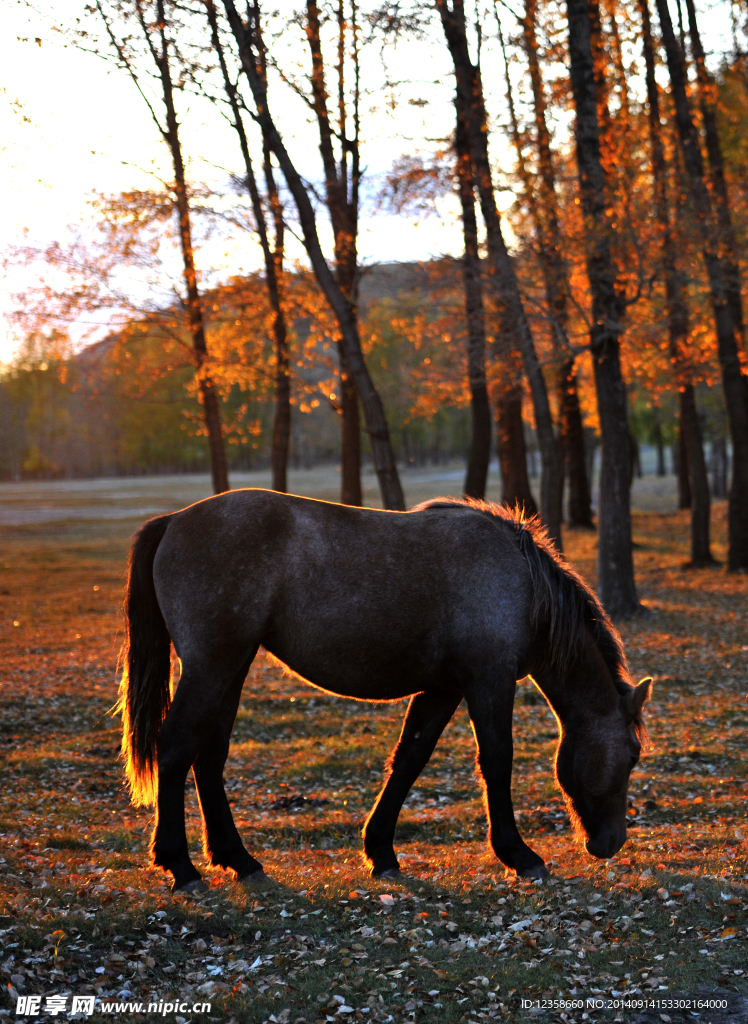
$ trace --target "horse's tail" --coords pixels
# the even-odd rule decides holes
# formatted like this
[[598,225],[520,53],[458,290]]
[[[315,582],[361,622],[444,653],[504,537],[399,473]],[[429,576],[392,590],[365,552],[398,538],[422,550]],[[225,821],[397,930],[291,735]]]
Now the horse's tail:
[[125,597],[126,635],[120,654],[122,672],[117,709],[122,715],[122,750],[132,801],[136,806],[154,804],[157,792],[157,770],[156,739],[170,702],[170,637],[158,602],[153,579],[154,559],[171,517],[164,516],[147,521],[135,536],[130,550],[128,578]]

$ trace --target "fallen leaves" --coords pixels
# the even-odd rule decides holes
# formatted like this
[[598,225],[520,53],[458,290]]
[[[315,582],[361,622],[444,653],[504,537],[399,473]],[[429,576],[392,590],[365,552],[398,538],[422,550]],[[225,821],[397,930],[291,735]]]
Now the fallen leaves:
[[[241,1020],[254,1019],[246,1005],[282,1017],[276,997],[306,1013],[309,994],[347,984],[342,1005],[362,1010],[367,990],[387,978],[368,1018],[399,1021],[410,1002],[428,1020],[430,1000],[462,1001],[458,1016],[468,1015],[475,977],[488,978],[507,1007],[531,984],[540,991],[673,992],[692,960],[716,982],[718,968],[738,963],[745,934],[745,798],[746,658],[737,665],[735,644],[746,624],[734,611],[747,583],[718,571],[684,575],[685,520],[638,516],[637,572],[642,595],[654,610],[652,621],[627,625],[625,639],[634,674],[657,676],[648,716],[653,746],[632,777],[629,840],[622,857],[598,866],[569,838],[566,811],[552,780],[555,721],[535,689],[520,683],[516,708],[514,793],[522,834],[554,867],[555,883],[542,886],[509,879],[485,848],[485,818],[474,770],[473,732],[463,711],[454,718],[401,814],[397,844],[407,884],[371,880],[361,863],[359,828],[381,782],[383,762],[398,735],[404,704],[372,708],[311,691],[259,657],[245,687],[227,771],[227,786],[241,830],[284,889],[259,900],[240,892],[222,872],[205,867],[212,890],[199,900],[171,899],[163,875],[146,867],[150,812],[131,809],[121,785],[116,733],[105,713],[114,704],[118,596],[112,578],[125,565],[123,536],[96,555],[58,538],[56,572],[19,573],[12,583],[21,622],[33,617],[38,634],[20,644],[9,624],[0,633],[3,709],[0,754],[8,784],[0,795],[0,912],[6,985],[18,993],[21,960],[35,957],[34,985],[71,991],[198,992]],[[571,534],[566,553],[590,575],[595,569],[592,537]],[[187,788],[190,840],[197,857],[200,836],[195,791]],[[85,614],[93,577],[102,583],[95,613]],[[633,971],[644,963],[652,965],[645,979]]]

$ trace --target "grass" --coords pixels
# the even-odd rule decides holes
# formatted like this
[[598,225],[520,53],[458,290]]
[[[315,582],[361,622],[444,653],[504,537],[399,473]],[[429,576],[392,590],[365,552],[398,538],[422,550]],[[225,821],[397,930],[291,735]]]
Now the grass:
[[[542,885],[509,879],[485,848],[485,820],[474,772],[473,741],[464,707],[456,715],[401,814],[396,845],[408,877],[404,884],[382,883],[367,876],[360,858],[360,826],[378,788],[384,759],[396,740],[405,704],[370,707],[317,693],[260,656],[248,677],[225,775],[240,832],[277,884],[253,893],[203,865],[211,890],[202,898],[171,897],[163,875],[146,865],[151,813],[129,807],[117,758],[118,723],[106,714],[116,697],[115,662],[121,635],[120,609],[127,539],[135,520],[60,520],[0,528],[0,758],[4,782],[0,798],[0,922],[5,1014],[15,1017],[15,995],[70,993],[188,1005],[165,1013],[168,1019],[250,1022],[344,1020],[451,1022],[528,1019],[521,999],[670,998],[678,993],[748,994],[745,954],[748,891],[745,740],[747,720],[746,578],[715,570],[688,572],[686,515],[649,512],[635,515],[637,581],[652,618],[626,625],[623,633],[633,672],[656,677],[648,718],[653,744],[632,777],[629,842],[612,862],[592,862],[575,842],[551,774],[556,728],[551,714],[531,684],[520,684],[516,708],[514,797],[522,834],[551,864],[555,877]],[[566,555],[594,581],[594,535],[569,533]],[[556,1007],[539,1019],[632,1020],[634,1012]],[[196,861],[200,865],[198,807],[191,787],[187,798],[189,834]],[[724,558],[725,507],[715,510],[716,554]],[[202,1001],[211,1003],[210,1015],[191,1012]],[[138,1019],[164,1019],[164,1009]]]

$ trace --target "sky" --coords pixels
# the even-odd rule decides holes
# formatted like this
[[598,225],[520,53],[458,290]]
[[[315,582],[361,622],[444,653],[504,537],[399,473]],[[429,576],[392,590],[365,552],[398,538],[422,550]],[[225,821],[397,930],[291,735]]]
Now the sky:
[[[140,96],[128,77],[108,60],[105,45],[99,55],[71,46],[53,26],[73,22],[79,0],[47,0],[38,15],[25,0],[4,0],[0,55],[0,195],[0,259],[18,245],[43,246],[68,239],[77,224],[84,233],[92,231],[88,201],[95,192],[107,194],[153,186],[156,177],[171,178],[168,152]],[[399,78],[397,105],[393,104],[377,47],[368,52],[363,82],[372,84],[363,125],[363,161],[368,177],[359,244],[362,263],[417,260],[461,251],[457,203],[452,195],[441,201],[437,214],[419,218],[389,215],[376,207],[374,195],[383,175],[400,155],[428,148],[452,131],[452,81],[447,50],[437,33],[432,39],[407,43],[389,58],[389,76]],[[192,178],[223,188],[240,161],[234,133],[207,101],[195,97],[181,107],[182,136]],[[281,85],[271,90],[272,111],[303,176],[319,180],[320,168],[315,129],[301,100]],[[213,268],[214,280],[260,267],[260,250],[249,232],[228,239],[219,233],[206,243],[197,260]],[[8,317],[19,304],[14,294],[35,284],[36,271],[7,263],[0,265],[0,363],[11,358],[19,333]],[[487,19],[483,63],[489,110],[501,111],[504,87],[496,49],[491,50],[491,19]],[[274,51],[280,64],[291,71],[305,67],[308,52],[300,41],[276,44]],[[710,17],[701,20],[716,49],[725,46],[725,3],[710,6]],[[495,130],[491,137],[494,158],[505,168],[512,166],[505,135]],[[499,205],[505,210],[515,198],[508,189],[499,195]],[[329,230],[324,213],[317,218],[329,248]],[[289,238],[290,257],[303,258],[301,247]],[[146,286],[133,278],[130,283],[135,290]]]
[[[63,36],[51,28],[56,16],[70,18],[71,0],[48,4],[49,22],[38,19],[25,3],[4,0],[4,32],[0,38],[0,65],[4,70],[0,100],[0,195],[0,254],[17,245],[41,246],[70,237],[70,226],[89,223],[88,199],[94,192],[117,193],[128,188],[154,185],[153,173],[170,179],[168,151],[130,78],[106,59],[65,44]],[[371,195],[378,178],[424,129],[422,108],[410,104],[393,115],[384,95],[371,97],[371,118],[363,130],[368,133],[363,153],[370,181],[360,240],[361,262],[406,261],[460,251],[455,205],[450,196],[443,205],[441,217],[398,218],[375,211]],[[190,156],[192,177],[225,185],[228,170],[237,170],[240,157],[233,132],[206,102],[194,99],[183,112],[183,145]],[[274,112],[301,173],[308,177],[320,174],[316,142],[301,101],[285,90],[278,92]],[[8,360],[17,342],[17,331],[7,314],[18,306],[14,295],[33,282],[34,271],[6,264],[0,287],[0,361]],[[229,275],[260,266],[260,251],[253,238],[246,235],[231,244],[221,237],[210,242],[203,258]],[[415,76],[414,90],[435,88],[428,84],[430,53],[423,51],[417,57],[424,61],[424,83]],[[290,257],[304,255],[290,238]],[[320,218],[322,229],[328,233],[324,213]]]

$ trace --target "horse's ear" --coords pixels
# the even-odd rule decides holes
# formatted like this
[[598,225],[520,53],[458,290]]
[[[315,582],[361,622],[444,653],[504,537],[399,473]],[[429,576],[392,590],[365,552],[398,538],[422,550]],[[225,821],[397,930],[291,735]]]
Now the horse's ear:
[[643,706],[649,698],[652,684],[652,677],[645,677],[634,688],[631,697],[631,711],[636,719],[641,713]]

